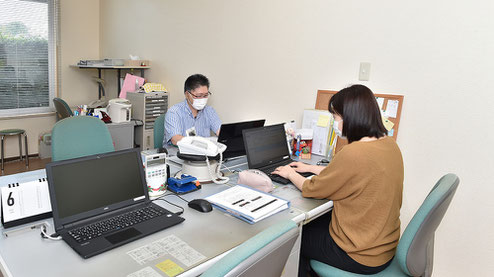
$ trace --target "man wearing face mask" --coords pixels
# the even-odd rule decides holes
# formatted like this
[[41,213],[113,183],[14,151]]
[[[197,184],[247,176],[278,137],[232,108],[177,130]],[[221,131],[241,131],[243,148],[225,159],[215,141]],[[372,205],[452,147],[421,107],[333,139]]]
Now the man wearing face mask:
[[221,122],[216,112],[211,106],[207,106],[208,97],[212,94],[209,91],[209,81],[207,77],[201,74],[196,74],[188,77],[184,86],[184,92],[185,100],[172,106],[167,112],[165,116],[165,133],[163,143],[163,147],[170,142],[175,145],[187,134],[205,137],[211,136],[211,131],[218,135],[220,130]]

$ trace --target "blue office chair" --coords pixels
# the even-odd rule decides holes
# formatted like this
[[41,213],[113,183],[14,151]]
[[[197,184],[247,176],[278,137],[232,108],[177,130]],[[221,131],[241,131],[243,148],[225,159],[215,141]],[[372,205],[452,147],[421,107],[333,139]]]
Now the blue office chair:
[[397,247],[397,252],[391,264],[384,270],[378,274],[370,275],[365,275],[350,273],[314,260],[309,261],[312,268],[320,277],[335,276],[341,277],[370,276],[431,276],[433,267],[433,258],[434,238],[435,232],[443,217],[456,191],[459,184],[459,178],[453,174],[447,174],[438,181],[424,201],[406,228]]
[[164,126],[165,114],[163,114],[158,117],[158,119],[157,117],[154,123],[154,134],[153,132],[154,138],[154,148],[159,149],[157,148],[162,148],[163,144],[164,134]]
[[98,118],[87,116],[76,116],[74,117],[69,117],[57,122],[53,128],[52,133],[52,161],[56,161],[69,159],[103,153],[115,151],[112,139],[109,131],[106,125]]
[[72,111],[68,105],[63,99],[59,98],[53,98],[53,102],[55,107],[57,116],[57,120],[60,120],[69,117],[73,116],[73,112]]
[[233,250],[202,274],[201,277],[245,276],[281,276],[285,265],[291,251],[299,234],[298,226],[291,220],[286,220],[272,226],[246,241]]

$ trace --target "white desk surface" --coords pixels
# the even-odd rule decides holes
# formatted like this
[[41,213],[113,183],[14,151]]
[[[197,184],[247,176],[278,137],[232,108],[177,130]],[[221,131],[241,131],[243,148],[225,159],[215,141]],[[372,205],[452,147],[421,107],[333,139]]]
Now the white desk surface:
[[[22,226],[20,231],[11,232],[9,237],[0,236],[0,261],[2,268],[2,273],[7,276],[126,276],[149,266],[161,276],[168,276],[154,265],[169,259],[185,270],[180,276],[197,276],[211,265],[225,253],[276,222],[287,219],[291,219],[298,223],[302,223],[328,211],[332,206],[332,201],[303,198],[297,188],[291,185],[278,185],[273,193],[291,201],[291,208],[252,225],[231,216],[215,209],[209,213],[201,213],[187,207],[186,203],[174,196],[167,196],[167,200],[184,207],[185,211],[182,215],[186,220],[182,223],[88,259],[83,259],[63,241],[52,241],[41,238],[39,229],[29,229],[34,223]],[[170,255],[161,256],[143,265],[138,264],[128,253],[128,252],[161,239],[173,234],[207,258],[189,267],[182,263],[177,258]],[[236,184],[238,174],[232,174],[230,182],[226,185],[204,184],[201,190],[182,196],[188,200],[206,197]],[[29,172],[0,177],[0,186],[15,182],[24,182],[46,176],[44,169]],[[247,169],[246,158],[241,158],[227,163],[228,167],[233,170]],[[176,213],[178,209],[162,201],[157,201],[158,204]],[[172,172],[178,171],[179,167],[170,162]],[[35,223],[47,222],[53,228],[52,219],[47,219]],[[316,157],[312,162],[316,161],[321,157]],[[1,233],[5,231],[2,226]]]

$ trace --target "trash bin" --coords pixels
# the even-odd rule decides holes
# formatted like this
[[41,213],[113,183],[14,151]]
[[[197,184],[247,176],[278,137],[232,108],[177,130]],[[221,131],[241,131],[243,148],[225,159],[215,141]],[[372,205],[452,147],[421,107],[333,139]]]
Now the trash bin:
[[52,154],[51,149],[51,132],[47,132],[40,134],[40,135],[38,139],[39,147],[39,157],[42,159],[51,158]]

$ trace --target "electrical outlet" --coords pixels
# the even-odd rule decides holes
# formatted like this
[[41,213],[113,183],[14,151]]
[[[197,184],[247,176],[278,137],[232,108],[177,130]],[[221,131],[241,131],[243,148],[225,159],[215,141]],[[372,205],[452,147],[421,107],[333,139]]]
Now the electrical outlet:
[[369,81],[370,76],[370,72],[371,64],[367,62],[361,62],[360,65],[359,76],[359,80],[362,81]]

